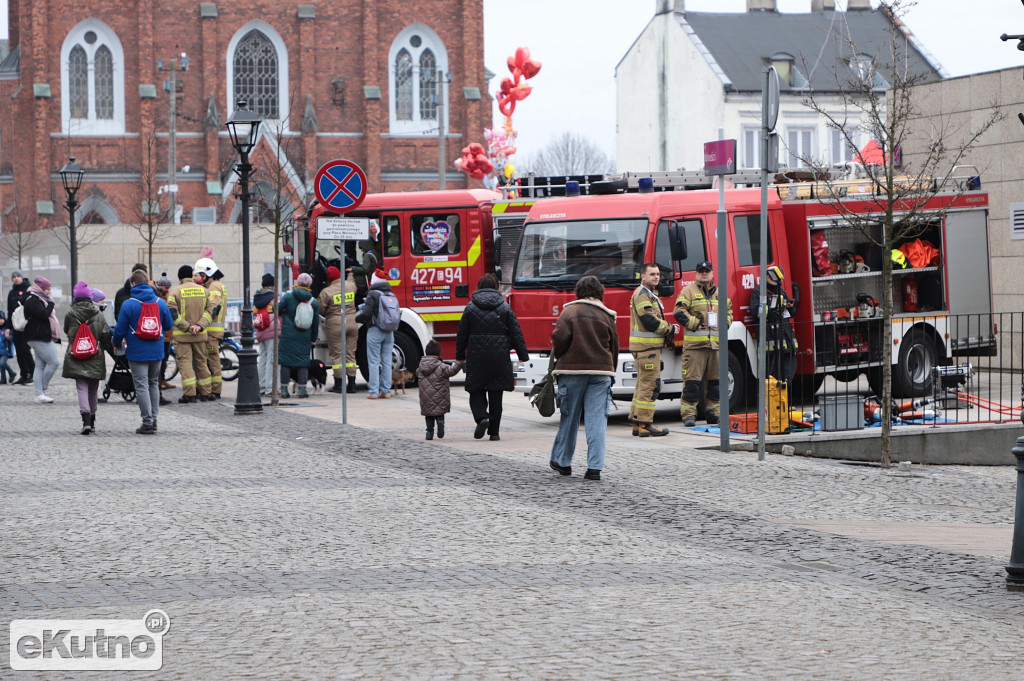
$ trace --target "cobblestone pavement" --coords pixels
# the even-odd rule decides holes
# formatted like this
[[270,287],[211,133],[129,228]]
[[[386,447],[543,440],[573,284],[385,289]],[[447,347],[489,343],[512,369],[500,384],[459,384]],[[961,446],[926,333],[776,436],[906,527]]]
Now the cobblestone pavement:
[[[2,537],[1,618],[139,618],[152,607],[171,616],[161,672],[132,672],[131,678],[188,679],[986,679],[1021,679],[1019,632],[1024,624],[1024,596],[1004,589],[1009,548],[969,553],[845,535],[842,527],[907,524],[917,528],[1006,529],[1012,524],[1016,476],[1013,468],[915,467],[910,474],[812,459],[709,451],[615,438],[601,483],[560,477],[548,470],[546,449],[518,446],[514,431],[469,451],[451,446],[454,437],[426,442],[312,417],[301,410],[267,409],[262,416],[234,417],[229,403],[165,407],[156,437],[137,436],[138,409],[117,399],[99,409],[99,433],[83,438],[70,382],[56,382],[54,405],[34,405],[29,388],[0,387],[0,526]],[[39,673],[10,671],[7,636],[1,636],[0,679],[111,678],[109,673]]]

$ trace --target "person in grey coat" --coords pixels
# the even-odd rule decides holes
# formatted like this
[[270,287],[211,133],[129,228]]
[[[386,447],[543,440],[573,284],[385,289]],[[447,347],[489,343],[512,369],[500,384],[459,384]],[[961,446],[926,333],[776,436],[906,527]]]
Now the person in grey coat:
[[502,392],[515,389],[510,352],[515,349],[520,361],[527,361],[529,357],[524,338],[516,316],[498,289],[499,282],[495,275],[489,273],[482,276],[469,304],[465,308],[458,327],[455,360],[466,361],[465,390],[470,393],[469,402],[477,425],[473,435],[477,440],[487,433],[492,441],[500,440],[499,432],[502,409]]
[[[297,385],[296,398],[309,398],[307,389],[308,373],[311,356],[311,350],[318,337],[319,304],[311,293],[312,277],[308,272],[299,275],[292,290],[282,295],[278,308],[278,314],[281,320],[278,356],[280,368],[280,393],[283,398],[289,398],[288,388],[290,380],[294,377]],[[295,324],[295,318],[298,305],[308,301],[313,309],[313,322],[309,329],[300,329]]]
[[459,362],[449,365],[441,359],[441,345],[432,338],[425,347],[425,353],[416,370],[418,380],[421,414],[426,418],[426,440],[433,440],[435,422],[438,438],[443,438],[445,431],[445,414],[449,413],[451,409],[449,378],[461,371],[463,363]]
[[[81,435],[87,435],[95,430],[95,420],[98,404],[98,388],[106,373],[106,363],[103,348],[110,346],[112,334],[102,313],[92,300],[91,288],[84,282],[78,282],[73,289],[73,304],[65,315],[63,322],[63,332],[69,341],[63,362],[62,377],[74,379],[76,383],[79,406],[82,422]],[[95,355],[82,359],[75,358],[73,354],[74,340],[82,324],[86,324],[97,342],[97,351]]]

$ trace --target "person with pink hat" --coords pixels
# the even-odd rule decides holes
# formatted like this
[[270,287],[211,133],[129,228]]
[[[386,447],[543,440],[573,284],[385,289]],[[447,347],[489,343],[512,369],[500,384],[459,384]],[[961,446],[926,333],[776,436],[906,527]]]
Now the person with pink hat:
[[73,303],[63,319],[63,331],[69,342],[63,362],[62,377],[75,379],[82,422],[81,435],[88,435],[94,431],[98,402],[99,383],[106,377],[106,363],[102,348],[111,343],[111,331],[101,312],[92,299],[92,291],[85,281],[79,281],[73,289]]

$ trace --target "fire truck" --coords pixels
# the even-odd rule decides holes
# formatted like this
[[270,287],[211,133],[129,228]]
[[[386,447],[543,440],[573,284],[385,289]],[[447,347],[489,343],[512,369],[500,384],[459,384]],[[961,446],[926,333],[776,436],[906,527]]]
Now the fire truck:
[[[797,286],[801,298],[792,316],[799,347],[793,380],[813,393],[828,374],[847,381],[864,372],[879,395],[882,362],[892,363],[895,396],[919,396],[932,391],[932,367],[951,363],[958,352],[994,350],[988,244],[988,196],[980,190],[980,178],[973,174],[957,179],[962,190],[937,196],[924,207],[934,217],[925,221],[920,236],[939,249],[939,264],[894,271],[893,348],[882,347],[882,319],[874,301],[881,300],[882,252],[871,241],[881,237],[883,215],[867,181],[847,185],[841,202],[814,198],[814,184],[776,185],[769,190],[767,262],[784,270],[787,290]],[[643,175],[627,173],[606,184],[609,193],[578,196],[543,199],[532,204],[522,229],[508,296],[525,335],[532,359],[515,363],[517,389],[526,391],[546,373],[551,333],[563,305],[573,298],[574,283],[583,275],[596,275],[605,286],[605,305],[618,311],[617,324],[622,350],[618,358],[613,394],[629,399],[637,382],[634,361],[628,350],[630,297],[639,282],[641,264],[654,261],[662,268],[662,285],[658,293],[669,320],[680,289],[695,280],[695,265],[709,259],[719,269],[716,233],[717,190],[677,191],[710,184],[698,173],[653,173],[653,191],[635,192]],[[761,191],[750,188],[726,189],[728,285],[735,318],[729,330],[729,405],[735,414],[754,393],[757,374],[756,310],[749,309],[750,294],[759,283]],[[662,353],[661,398],[674,398],[681,393],[681,349]],[[812,245],[827,241],[831,254],[848,254],[857,267],[843,272],[814,272]],[[975,328],[965,337],[963,325],[953,329],[954,316],[970,313]],[[846,215],[869,219],[868,236],[856,225]],[[871,299],[870,315],[858,316],[858,301]]]
[[[342,251],[348,263],[361,263],[363,254],[371,248],[382,256],[382,267],[402,309],[402,325],[396,333],[392,364],[414,372],[429,340],[434,337],[441,344],[443,356],[453,358],[459,320],[482,274],[497,273],[506,289],[518,246],[518,239],[528,211],[538,199],[564,194],[567,181],[574,181],[586,188],[604,176],[573,176],[560,178],[521,178],[497,192],[481,189],[466,189],[368,194],[358,208],[344,215],[370,219],[371,240],[362,242],[317,239],[318,218],[338,215],[314,203],[305,219],[299,222],[287,242],[292,252],[292,277],[301,271],[320,272],[324,277],[328,266],[342,267]],[[365,330],[361,328],[356,358],[361,372],[366,377]],[[317,352],[325,357],[325,343],[322,339]]]

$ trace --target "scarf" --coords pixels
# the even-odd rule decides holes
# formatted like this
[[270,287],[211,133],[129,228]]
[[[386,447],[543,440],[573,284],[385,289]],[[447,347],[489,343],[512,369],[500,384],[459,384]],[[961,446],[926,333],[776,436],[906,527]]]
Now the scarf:
[[[54,307],[52,309],[48,320],[51,332],[51,340],[54,342],[60,342],[61,338],[61,331],[60,324],[56,316]],[[42,300],[46,303],[54,303],[53,298],[45,293],[41,288],[32,283],[27,290],[28,294],[34,295]]]

